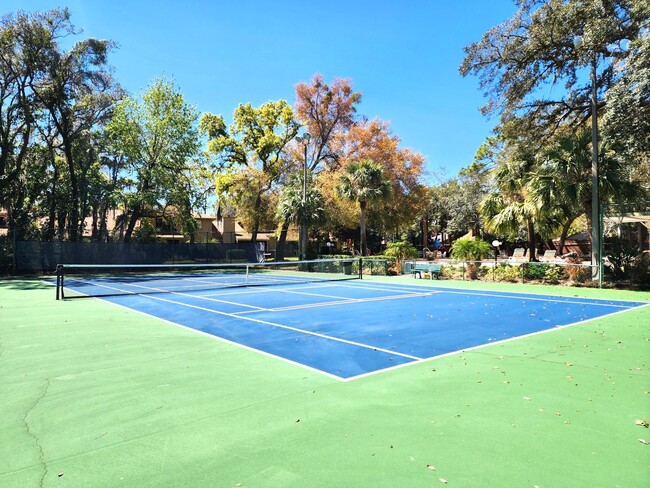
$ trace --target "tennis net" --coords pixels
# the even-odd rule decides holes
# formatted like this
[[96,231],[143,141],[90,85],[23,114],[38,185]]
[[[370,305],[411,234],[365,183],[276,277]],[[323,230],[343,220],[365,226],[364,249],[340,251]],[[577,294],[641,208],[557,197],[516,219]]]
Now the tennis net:
[[254,263],[202,264],[118,265],[71,264],[58,264],[56,276],[56,299],[91,297],[100,297],[162,293],[186,293],[225,288],[257,286],[286,285],[324,281],[358,279],[362,278],[362,264],[360,258],[348,259],[323,259],[306,261]]

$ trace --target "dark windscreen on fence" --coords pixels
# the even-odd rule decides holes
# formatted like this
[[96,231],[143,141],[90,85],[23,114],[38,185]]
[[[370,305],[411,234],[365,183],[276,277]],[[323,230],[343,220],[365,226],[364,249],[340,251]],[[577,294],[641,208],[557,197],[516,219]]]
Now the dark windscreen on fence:
[[15,270],[21,272],[42,272],[55,271],[57,264],[71,263],[82,264],[189,264],[245,261],[250,262],[260,261],[263,256],[259,248],[255,248],[251,243],[223,244],[219,243],[176,243],[106,242],[78,242],[56,241],[51,242],[29,241],[17,241],[15,249]]

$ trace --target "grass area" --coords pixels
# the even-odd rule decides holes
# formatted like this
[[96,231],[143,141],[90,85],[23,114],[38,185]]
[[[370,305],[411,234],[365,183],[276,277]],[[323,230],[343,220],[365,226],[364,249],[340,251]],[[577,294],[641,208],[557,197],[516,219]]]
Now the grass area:
[[[0,281],[0,457],[1,487],[313,487],[358,486],[563,487],[650,486],[650,444],[650,431],[635,421],[650,420],[650,306],[546,333],[470,351],[344,383],[251,351],[97,300],[54,301],[54,288],[30,279]],[[645,301],[650,302],[650,293],[544,286],[418,280],[416,284]],[[372,278],[376,281],[414,283],[410,278]]]

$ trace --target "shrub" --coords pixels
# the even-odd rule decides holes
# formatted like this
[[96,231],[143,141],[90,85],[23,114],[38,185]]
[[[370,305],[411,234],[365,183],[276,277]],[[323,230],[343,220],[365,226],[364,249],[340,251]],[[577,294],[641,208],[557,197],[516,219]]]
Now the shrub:
[[572,266],[570,265],[566,267],[566,272],[569,279],[570,280],[575,283],[583,283],[591,278],[591,268],[584,266],[579,266],[582,262],[581,258],[575,257],[567,258],[567,262],[576,265]]
[[387,256],[373,256],[371,257],[364,257],[362,261],[363,265],[363,274],[385,276],[389,274],[389,269],[395,267],[395,259]]
[[389,243],[384,251],[384,255],[395,260],[395,266],[397,267],[400,275],[403,267],[402,263],[404,259],[411,258],[416,258],[418,255],[417,249],[408,241],[396,241],[398,242]]
[[530,262],[523,265],[524,271],[524,280],[543,280],[547,271],[551,265],[544,263],[538,263]]
[[493,250],[492,246],[487,242],[479,239],[469,238],[465,238],[454,241],[452,249],[452,256],[456,259],[468,261],[474,261],[467,264],[467,268],[469,279],[478,279],[480,268],[480,261],[484,258],[491,257]]
[[645,252],[636,256],[635,257],[630,266],[629,275],[630,282],[634,284],[646,285],[650,284],[650,253]]
[[494,278],[500,281],[513,282],[517,282],[521,277],[521,272],[519,266],[513,266],[509,264],[505,263],[500,263],[494,270]]
[[546,282],[550,284],[555,284],[559,283],[562,278],[566,277],[564,271],[561,266],[554,265],[550,265],[545,271],[543,279]]
[[440,277],[451,279],[462,279],[463,271],[461,267],[452,266],[448,265],[442,265],[441,268]]

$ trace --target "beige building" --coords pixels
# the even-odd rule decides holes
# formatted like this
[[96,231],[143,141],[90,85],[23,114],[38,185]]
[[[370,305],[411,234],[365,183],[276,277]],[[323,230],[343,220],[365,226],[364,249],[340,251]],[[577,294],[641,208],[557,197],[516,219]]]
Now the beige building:
[[[234,217],[227,215],[219,208],[216,215],[196,213],[193,217],[199,222],[199,228],[193,236],[182,233],[162,218],[156,218],[155,227],[162,230],[155,238],[170,242],[188,242],[192,240],[196,242],[221,242],[228,244],[250,242],[252,236]],[[275,251],[277,242],[276,230],[258,232],[257,241],[264,244],[265,251],[271,253]],[[106,227],[110,236],[118,234],[118,238],[123,231],[119,230],[117,224],[122,214],[120,210],[110,210],[107,215]],[[0,235],[7,235],[8,212],[0,207]],[[88,217],[85,221],[84,230],[84,237],[92,237],[92,218]],[[291,226],[287,238],[287,242],[297,242],[298,238],[297,230]],[[141,225],[137,223],[136,228]]]
[[8,231],[8,213],[6,209],[0,208],[0,235],[7,235]]
[[[221,237],[223,243],[231,244],[235,243],[250,242],[252,235],[238,222],[234,216],[228,215],[218,207],[216,219],[214,222],[217,231]],[[267,253],[272,253],[275,251],[278,239],[275,230],[264,230],[257,233],[257,242],[264,243],[264,248]],[[287,242],[298,242],[298,231],[292,226],[289,230],[287,238]]]

